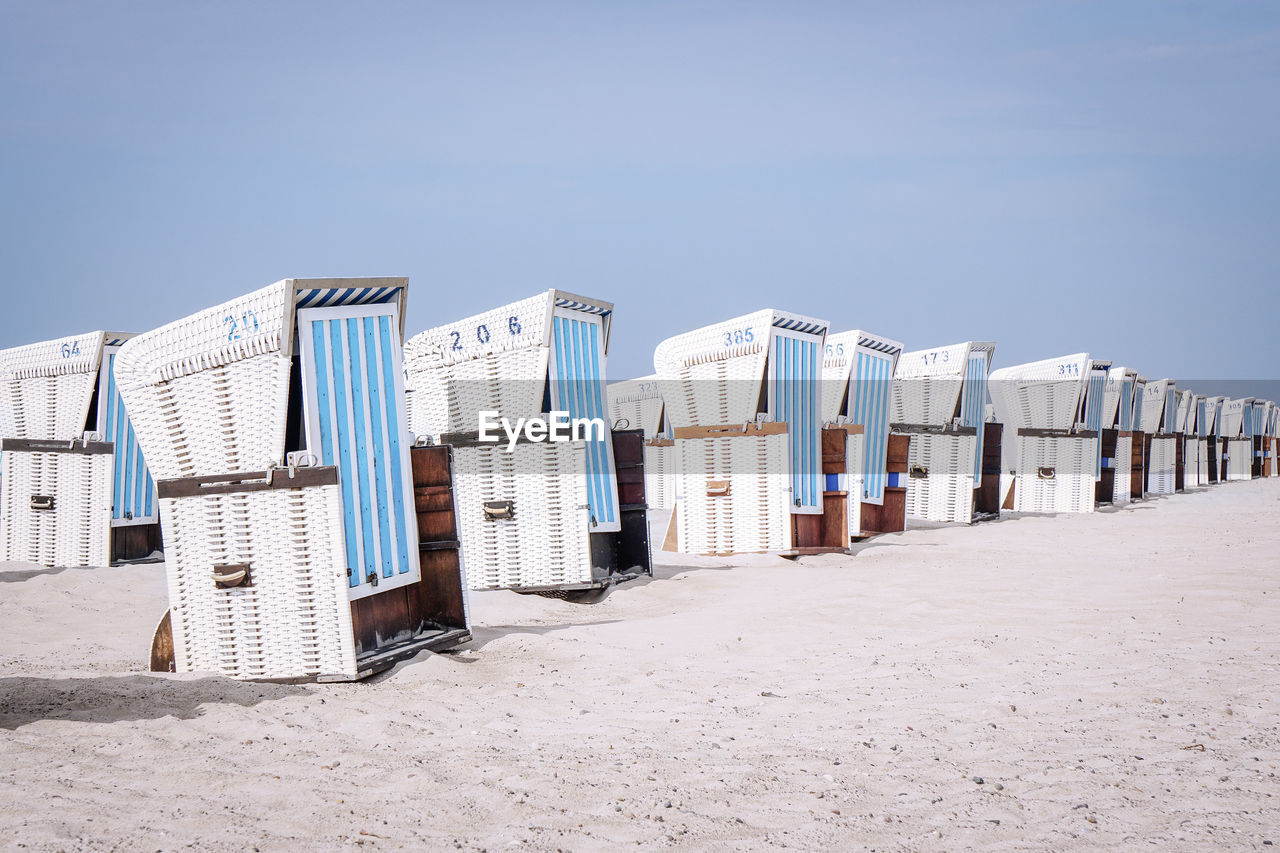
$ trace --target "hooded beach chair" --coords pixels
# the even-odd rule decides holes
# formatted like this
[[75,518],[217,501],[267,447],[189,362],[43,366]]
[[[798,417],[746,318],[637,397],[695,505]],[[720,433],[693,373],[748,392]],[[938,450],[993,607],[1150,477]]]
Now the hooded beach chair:
[[1225,400],[1222,407],[1220,436],[1223,448],[1222,457],[1223,480],[1228,482],[1252,479],[1253,445],[1253,408],[1254,398],[1239,398],[1231,400]]
[[1209,405],[1207,396],[1197,394],[1194,399],[1193,407],[1194,415],[1194,429],[1192,435],[1189,439],[1195,446],[1196,476],[1196,485],[1202,487],[1210,484],[1209,473],[1210,448],[1208,414]]
[[988,342],[965,342],[944,347],[901,353],[894,373],[890,431],[910,436],[905,514],[909,517],[941,522],[971,523],[981,495],[985,441],[994,441],[997,450],[994,461],[995,493],[982,511],[999,514],[998,490],[1000,437],[998,424],[984,424],[987,378],[996,344]]
[[153,667],[210,671],[240,679],[357,680],[426,649],[446,649],[469,639],[464,581],[455,528],[448,447],[415,447],[407,430],[401,361],[406,278],[355,279],[287,279],[134,338],[117,356],[117,381],[156,479],[164,530],[171,611],[153,644]]
[[848,548],[851,540],[848,524],[849,478],[845,457],[851,431],[841,426],[824,431],[821,404],[825,321],[771,308],[669,338],[656,346],[654,364],[676,444],[678,472],[677,500],[663,548],[698,554],[776,552],[790,555]]
[[1175,490],[1182,491],[1195,485],[1196,475],[1196,461],[1190,456],[1196,452],[1194,447],[1188,447],[1188,433],[1194,430],[1195,417],[1194,408],[1195,394],[1189,390],[1178,388],[1176,392],[1176,418],[1175,433],[1177,440],[1176,479]]
[[1144,410],[1148,380],[1145,376],[1137,374],[1134,385],[1134,402],[1132,416],[1133,433],[1132,440],[1132,451],[1130,471],[1130,497],[1132,501],[1143,499],[1146,494],[1147,486],[1146,463],[1146,433],[1143,429],[1144,419]]
[[[596,590],[651,573],[645,496],[643,436],[639,429],[611,431],[605,383],[606,363],[613,310],[611,303],[552,290],[413,336],[405,346],[412,432],[453,446],[460,536],[466,555],[471,589],[502,589],[584,597]],[[513,439],[493,425],[503,417],[513,429],[523,420],[556,427],[556,440],[542,428],[522,431]]]
[[1252,410],[1253,416],[1253,434],[1254,448],[1252,468],[1253,477],[1269,477],[1271,462],[1271,444],[1269,432],[1271,411],[1273,404],[1269,401],[1255,400]]
[[902,433],[892,434],[890,429],[893,379],[903,347],[900,342],[860,329],[828,335],[823,368],[822,413],[824,422],[840,426],[849,432],[847,451],[849,487],[848,514],[850,531],[858,538],[905,530],[908,468],[912,436]]
[[1106,364],[1099,362],[1096,369],[1087,352],[992,371],[988,381],[996,416],[1012,437],[1014,481],[1008,506],[1015,511],[1043,513],[1093,512],[1100,460],[1098,430],[1088,428],[1087,397],[1093,396],[1099,424],[1105,395]]
[[1205,396],[1189,391],[1179,391],[1183,396],[1180,408],[1180,428],[1183,444],[1183,487],[1189,489],[1207,485],[1206,474],[1207,462],[1204,441],[1200,433],[1205,415]]
[[664,511],[673,509],[675,501],[675,445],[667,419],[657,376],[651,375],[635,379],[610,383],[607,388],[611,423],[614,429],[641,429],[644,441],[644,477],[646,502],[650,509]]
[[1154,495],[1169,495],[1176,491],[1177,438],[1176,433],[1177,407],[1177,390],[1172,379],[1163,379],[1147,383],[1145,388],[1141,424],[1145,437],[1144,463],[1146,475],[1145,491]]
[[1265,439],[1264,444],[1264,461],[1263,466],[1264,476],[1271,477],[1277,476],[1277,462],[1275,450],[1276,438],[1276,424],[1278,407],[1274,401],[1268,401],[1266,414],[1263,427]]
[[[1120,505],[1129,503],[1132,498],[1131,490],[1135,437],[1141,435],[1140,431],[1135,431],[1133,418],[1138,375],[1134,370],[1123,367],[1113,367],[1108,370],[1105,382],[1101,417],[1099,478],[1096,493],[1096,502]],[[1141,456],[1142,444],[1141,439],[1137,443],[1137,453]]]
[[1225,470],[1223,466],[1223,442],[1220,435],[1222,427],[1222,409],[1226,399],[1221,396],[1206,396],[1205,401],[1204,418],[1201,434],[1205,437],[1207,483],[1212,484],[1221,483],[1225,478]]
[[99,331],[0,351],[0,560],[26,561],[53,567],[104,566],[113,561],[142,559],[161,547],[154,483],[116,388],[115,353],[131,335]]

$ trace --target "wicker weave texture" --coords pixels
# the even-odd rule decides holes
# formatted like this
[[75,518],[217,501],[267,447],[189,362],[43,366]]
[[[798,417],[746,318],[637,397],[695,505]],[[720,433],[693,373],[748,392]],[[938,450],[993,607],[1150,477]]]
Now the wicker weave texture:
[[290,357],[282,339],[290,317],[292,288],[284,281],[138,336],[125,343],[115,358],[116,381],[150,470],[157,479],[254,471],[283,464],[289,385]]
[[[707,554],[750,553],[783,550],[791,547],[789,503],[791,492],[788,465],[788,435],[780,434],[725,438],[676,439],[676,445],[681,461],[678,488],[682,497],[677,505],[679,550],[686,553]],[[714,484],[729,482],[728,494],[713,494]]]
[[902,353],[895,367],[890,418],[892,422],[941,426],[949,422],[955,414],[967,369],[970,344],[966,343]]
[[1094,510],[1095,487],[1094,466],[1097,453],[1097,438],[1017,436],[1018,458],[1014,511],[1042,513],[1090,512]]
[[971,523],[973,507],[973,476],[975,463],[977,437],[972,435],[913,434],[908,454],[908,470],[924,469],[926,476],[907,478],[906,513],[910,517],[941,522]]
[[[453,451],[455,502],[461,542],[467,565],[466,574],[469,589],[534,588],[586,583],[592,580],[584,450],[580,443],[520,443],[509,454],[504,447],[456,447]],[[485,502],[512,501],[512,518],[489,518],[484,511]]]
[[1132,499],[1131,486],[1132,462],[1132,438],[1126,436],[1117,438],[1113,492],[1113,504],[1118,505],[1130,503]]
[[432,372],[448,365],[462,363],[495,354],[549,346],[551,341],[550,319],[556,291],[545,291],[534,296],[450,323],[427,329],[411,337],[405,344],[405,364],[407,372],[416,373]]
[[[51,567],[71,568],[108,566],[110,560],[113,459],[111,454],[81,454],[8,451],[0,455],[0,560],[29,562]],[[53,510],[38,510],[31,507],[32,495],[53,497]]]
[[646,503],[649,509],[666,511],[674,508],[676,499],[677,475],[679,468],[677,448],[672,445],[644,446],[645,480]]
[[1252,440],[1247,438],[1228,440],[1226,450],[1227,458],[1226,481],[1244,481],[1252,479]]
[[646,440],[653,438],[660,433],[664,405],[662,397],[658,390],[658,377],[654,375],[632,380],[625,380],[611,383],[607,386],[610,420],[615,429],[641,429]]
[[496,411],[513,422],[518,418],[536,415],[543,410],[543,394],[548,372],[549,348],[540,346],[495,351],[466,361],[431,361],[421,356],[405,364],[409,427],[412,434],[436,437],[445,432],[468,432],[478,430],[480,411]]
[[101,361],[105,332],[98,331],[0,351],[0,437],[45,440],[70,440],[80,438],[84,432]]
[[759,408],[760,385],[764,377],[774,314],[773,310],[764,310],[691,331],[662,341],[655,350],[654,365],[669,422],[676,427],[700,425],[744,423],[754,421]]
[[1006,432],[1024,428],[1053,429],[1070,429],[1075,425],[1078,406],[1091,365],[1087,352],[992,371],[989,377],[989,386],[997,421],[1003,424]]
[[1176,473],[1176,437],[1152,437],[1149,456],[1146,465],[1148,491],[1155,495],[1169,495],[1175,493]]
[[[240,679],[355,677],[356,665],[345,564],[339,487],[327,486],[165,499],[161,503],[177,671],[209,671]],[[215,566],[249,564],[251,585],[219,590],[212,577]]]
[[1142,412],[1142,422],[1139,428],[1144,432],[1150,434],[1164,432],[1166,391],[1171,384],[1171,380],[1163,379],[1147,383],[1144,392],[1144,398]]
[[1184,485],[1187,489],[1207,484],[1207,460],[1205,444],[1203,440],[1190,436],[1186,438],[1184,454]]
[[846,472],[842,485],[848,493],[847,506],[847,516],[848,526],[851,536],[859,535],[861,531],[862,496],[864,489],[864,477],[863,468],[865,435],[860,434],[849,434],[846,440]]

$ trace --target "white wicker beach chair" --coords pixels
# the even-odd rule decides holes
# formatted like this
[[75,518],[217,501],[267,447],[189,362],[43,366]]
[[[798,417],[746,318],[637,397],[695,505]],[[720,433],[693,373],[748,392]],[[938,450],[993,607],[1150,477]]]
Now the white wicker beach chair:
[[1177,391],[1172,379],[1163,379],[1147,383],[1144,393],[1141,428],[1146,435],[1146,492],[1156,495],[1173,494],[1176,490],[1176,449]]
[[453,525],[448,453],[445,448],[414,448],[405,424],[401,347],[407,279],[288,279],[129,340],[117,356],[117,382],[158,482],[170,594],[173,665],[178,671],[205,670],[244,679],[356,680],[426,648],[447,648],[468,639],[465,588]]
[[[679,472],[674,520],[676,550],[692,553],[719,554],[820,548],[822,510],[828,489],[824,470],[821,402],[822,348],[827,322],[770,308],[667,339],[656,347],[654,361],[667,417],[673,427]],[[832,533],[832,547],[848,547],[847,531]],[[845,500],[845,495],[830,494],[832,500]]]
[[[860,494],[851,495],[849,502],[849,526],[856,536],[904,530],[906,513],[908,448],[900,465],[890,465],[890,432],[893,379],[903,346],[900,342],[863,330],[828,334],[823,367],[823,418],[826,422],[861,426],[862,434],[858,440],[860,452],[849,460],[850,471],[860,485]],[[915,444],[908,436],[900,435],[898,439]],[[961,451],[951,447],[950,452],[958,455]]]
[[1130,503],[1130,492],[1133,436],[1132,424],[1136,371],[1122,367],[1113,367],[1108,370],[1104,387],[1100,439],[1100,473],[1097,497],[1099,502],[1120,505]]
[[1211,484],[1217,484],[1225,481],[1225,471],[1223,467],[1223,443],[1220,432],[1223,427],[1222,410],[1225,398],[1221,396],[1206,396],[1205,401],[1204,416],[1200,432],[1205,439],[1206,459],[1206,481]]
[[104,566],[113,559],[143,558],[159,547],[158,520],[153,482],[115,387],[114,354],[130,335],[99,331],[0,351],[0,559],[27,561],[58,567]]
[[1086,352],[992,371],[988,381],[997,418],[1012,434],[1015,455],[1014,511],[1048,513],[1094,511],[1096,473],[1099,463],[1098,432],[1086,427],[1086,387],[1095,382],[1099,419],[1104,396],[1104,381]]
[[[613,312],[611,303],[554,290],[417,334],[404,347],[411,431],[453,446],[458,472],[456,488],[461,539],[467,553],[470,588],[563,593],[601,588],[650,573],[650,564],[643,475],[643,436],[639,429],[610,431],[605,367]],[[504,434],[497,443],[480,440],[482,411],[516,424],[520,418],[547,418],[551,412],[567,412],[567,418],[599,421],[574,442],[530,441],[526,433],[511,450]]]
[[1253,442],[1252,433],[1253,420],[1252,413],[1254,398],[1239,398],[1224,401],[1221,412],[1222,426],[1220,434],[1223,441],[1223,451],[1225,475],[1223,479],[1228,482],[1252,479]]
[[891,410],[891,430],[911,436],[906,497],[906,516],[935,521],[967,523],[972,522],[976,489],[980,487],[986,382],[996,344],[988,342],[969,342],[900,354],[894,377]]
[[665,408],[656,374],[633,379],[610,383],[607,389],[609,398],[610,418],[615,429],[629,429],[638,428],[643,431],[644,445],[645,493],[648,508],[667,512],[674,508],[677,488],[676,446],[665,413]]

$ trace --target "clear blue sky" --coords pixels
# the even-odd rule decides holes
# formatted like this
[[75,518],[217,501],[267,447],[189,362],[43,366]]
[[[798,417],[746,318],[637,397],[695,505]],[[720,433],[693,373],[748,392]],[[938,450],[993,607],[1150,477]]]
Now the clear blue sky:
[[615,379],[651,371],[653,345],[670,334],[771,305],[894,336],[913,349],[968,339],[997,340],[997,365],[1085,350],[1156,376],[1277,378],[1280,348],[1280,6],[1274,2],[606,3],[0,2],[0,346],[99,328],[142,330],[289,276],[410,275],[410,332],[555,286],[616,302],[610,373]]

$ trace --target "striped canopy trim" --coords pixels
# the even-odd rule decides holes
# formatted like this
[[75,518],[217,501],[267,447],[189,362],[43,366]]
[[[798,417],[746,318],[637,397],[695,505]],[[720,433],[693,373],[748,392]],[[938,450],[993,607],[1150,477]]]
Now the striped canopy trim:
[[557,297],[555,303],[555,307],[600,315],[606,315],[611,313],[611,308],[596,304],[574,300],[563,297]]
[[860,336],[858,340],[858,346],[864,347],[874,351],[889,354],[895,354],[902,352],[902,346],[886,340],[882,339],[865,336]]
[[352,305],[388,303],[398,298],[401,288],[397,286],[385,286],[387,287],[303,289],[297,292],[297,308],[331,307]]
[[819,322],[781,317],[775,317],[772,323],[772,326],[786,330],[809,334],[822,334],[828,329],[827,324]]

